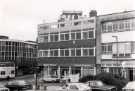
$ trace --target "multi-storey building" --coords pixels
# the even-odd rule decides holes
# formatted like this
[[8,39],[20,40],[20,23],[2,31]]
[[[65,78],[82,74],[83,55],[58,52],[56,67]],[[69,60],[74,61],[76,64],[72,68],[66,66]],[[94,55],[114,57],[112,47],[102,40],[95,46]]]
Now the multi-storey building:
[[90,12],[90,16],[88,17],[83,17],[81,11],[63,11],[59,20],[57,21],[59,22],[51,23],[47,23],[39,24],[38,27],[38,41],[39,45],[38,49],[39,63],[43,65],[44,67],[44,73],[49,75],[54,76],[60,77],[71,74],[80,74],[80,76],[89,75],[87,74],[95,75],[96,73],[96,20],[97,12],[95,11]]
[[37,43],[24,41],[10,39],[6,36],[0,36],[0,62],[14,62],[16,67],[17,68],[21,70],[22,69],[26,67],[32,67],[36,65],[37,57]]
[[101,61],[102,71],[112,72],[114,74],[120,74],[120,75],[125,77],[129,79],[130,80],[135,80],[135,11],[125,11],[125,12],[109,14],[107,15],[102,15],[98,17],[99,19],[98,21],[100,26],[101,32],[101,47],[102,45]]

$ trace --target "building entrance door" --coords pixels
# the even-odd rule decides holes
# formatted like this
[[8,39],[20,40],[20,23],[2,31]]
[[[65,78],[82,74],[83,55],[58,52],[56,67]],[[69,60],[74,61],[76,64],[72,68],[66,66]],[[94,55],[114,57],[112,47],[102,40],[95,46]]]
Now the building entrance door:
[[132,81],[133,81],[133,69],[129,69],[129,80]]

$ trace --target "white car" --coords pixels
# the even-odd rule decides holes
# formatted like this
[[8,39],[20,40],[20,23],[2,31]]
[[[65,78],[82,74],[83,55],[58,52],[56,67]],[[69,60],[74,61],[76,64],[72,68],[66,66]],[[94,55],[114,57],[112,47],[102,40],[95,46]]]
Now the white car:
[[64,86],[58,89],[60,90],[57,91],[91,91],[91,87],[90,87],[83,83],[69,83]]

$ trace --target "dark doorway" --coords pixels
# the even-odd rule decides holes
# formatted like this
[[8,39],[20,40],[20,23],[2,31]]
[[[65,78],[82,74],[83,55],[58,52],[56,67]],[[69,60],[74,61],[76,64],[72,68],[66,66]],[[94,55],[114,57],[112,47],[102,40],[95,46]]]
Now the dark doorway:
[[129,80],[132,81],[133,81],[133,69],[129,69]]

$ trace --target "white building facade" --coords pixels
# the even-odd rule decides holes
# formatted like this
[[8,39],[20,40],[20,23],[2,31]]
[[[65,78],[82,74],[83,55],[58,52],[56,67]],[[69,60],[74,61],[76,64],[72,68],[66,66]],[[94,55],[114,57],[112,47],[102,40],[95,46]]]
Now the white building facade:
[[127,78],[132,81],[133,80],[135,80],[135,11],[124,11],[126,12],[116,13],[112,14],[104,15],[99,16],[100,27],[101,31],[101,65],[102,71],[111,72],[114,74],[118,74]]

